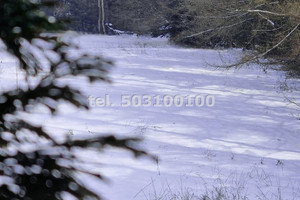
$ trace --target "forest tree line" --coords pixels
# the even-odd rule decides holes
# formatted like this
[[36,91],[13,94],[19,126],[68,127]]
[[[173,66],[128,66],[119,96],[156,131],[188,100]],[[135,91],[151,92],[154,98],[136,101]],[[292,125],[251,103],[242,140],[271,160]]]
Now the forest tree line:
[[[228,0],[224,1],[218,0],[102,0],[104,3],[106,33],[112,34],[117,33],[113,30],[121,30],[129,33],[144,34],[155,36],[169,36],[170,40],[178,44],[204,48],[230,48],[230,47],[256,50],[257,54],[247,57],[244,62],[258,60],[262,57],[267,56],[274,58],[272,62],[282,64],[300,71],[300,4],[299,0]],[[94,33],[98,33],[98,21],[101,14],[99,10],[98,4],[100,0],[61,0],[54,11],[54,15],[58,17],[65,17],[70,18],[73,22],[69,26],[72,30]]]

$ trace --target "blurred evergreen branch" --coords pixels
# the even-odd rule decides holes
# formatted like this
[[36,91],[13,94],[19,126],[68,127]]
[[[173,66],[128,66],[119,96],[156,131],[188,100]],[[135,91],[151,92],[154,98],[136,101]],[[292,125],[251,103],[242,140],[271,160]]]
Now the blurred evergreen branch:
[[[34,125],[31,121],[20,119],[19,112],[31,113],[32,107],[43,105],[53,114],[57,113],[59,103],[63,101],[80,108],[88,109],[87,99],[80,90],[66,84],[61,84],[60,80],[67,77],[75,80],[78,76],[87,78],[92,83],[96,81],[110,82],[108,75],[113,63],[98,55],[91,55],[87,53],[82,53],[78,47],[60,36],[61,31],[65,30],[64,25],[66,21],[57,19],[52,16],[46,16],[41,8],[55,5],[53,1],[21,0],[0,0],[0,37],[4,44],[6,49],[18,62],[18,69],[26,73],[24,81],[28,87],[17,88],[0,93],[0,184],[0,199],[49,200],[62,199],[66,193],[78,199],[85,199],[89,197],[95,199],[100,199],[99,192],[90,190],[75,175],[82,174],[95,177],[99,180],[105,181],[104,175],[86,169],[82,164],[89,164],[89,161],[81,160],[75,153],[76,149],[100,152],[106,145],[130,151],[137,157],[144,155],[152,157],[138,147],[139,139],[135,138],[117,138],[113,135],[96,137],[79,140],[75,140],[66,136],[64,140],[59,142],[40,126]],[[38,81],[34,84],[30,82],[33,78]],[[69,52],[77,51],[76,55]]]

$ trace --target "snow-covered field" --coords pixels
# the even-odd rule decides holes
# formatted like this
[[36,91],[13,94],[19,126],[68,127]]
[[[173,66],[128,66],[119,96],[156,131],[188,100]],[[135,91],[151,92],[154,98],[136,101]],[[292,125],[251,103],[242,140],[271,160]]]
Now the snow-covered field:
[[[95,99],[109,97],[109,102],[114,105],[104,107],[94,106],[89,112],[77,110],[67,105],[62,105],[60,115],[52,118],[44,110],[38,110],[36,115],[30,116],[32,120],[43,124],[58,137],[65,132],[73,137],[81,137],[88,134],[114,133],[124,136],[132,135],[144,137],[142,146],[160,159],[158,163],[145,159],[134,160],[131,155],[121,151],[109,150],[103,155],[86,154],[81,156],[103,163],[96,169],[104,172],[111,181],[109,185],[98,184],[93,180],[86,180],[87,184],[111,200],[174,199],[175,194],[182,197],[185,195],[202,197],[207,192],[209,197],[219,192],[228,195],[228,199],[267,199],[271,200],[282,199],[300,199],[300,108],[288,100],[300,102],[300,81],[295,79],[286,79],[282,72],[270,70],[265,71],[259,66],[251,65],[237,70],[233,69],[227,70],[210,66],[229,63],[238,60],[241,50],[229,50],[219,51],[181,48],[169,44],[165,38],[154,39],[145,37],[125,36],[105,36],[86,35],[75,38],[75,42],[86,51],[96,54],[101,54],[115,61],[115,66],[111,74],[113,81],[111,85],[102,83],[90,85],[84,80],[68,80],[71,84],[83,89],[87,95]],[[166,95],[186,99],[187,95],[194,104],[194,98],[198,95],[205,97],[209,95],[215,99],[215,106],[186,106],[187,101],[182,105],[168,107],[161,99]],[[15,70],[9,66],[13,61],[1,53],[0,76],[0,91],[17,84]],[[122,95],[129,95],[129,98],[151,98],[148,106],[121,106]],[[161,101],[157,101],[154,97],[160,96]],[[158,103],[163,106],[153,106]]]

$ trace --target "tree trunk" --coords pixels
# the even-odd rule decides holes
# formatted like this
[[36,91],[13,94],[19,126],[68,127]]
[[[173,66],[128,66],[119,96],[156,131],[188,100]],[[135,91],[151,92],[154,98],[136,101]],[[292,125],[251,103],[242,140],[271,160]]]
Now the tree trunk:
[[104,0],[98,0],[99,14],[98,25],[98,29],[100,34],[106,34],[105,25],[105,13],[104,4]]

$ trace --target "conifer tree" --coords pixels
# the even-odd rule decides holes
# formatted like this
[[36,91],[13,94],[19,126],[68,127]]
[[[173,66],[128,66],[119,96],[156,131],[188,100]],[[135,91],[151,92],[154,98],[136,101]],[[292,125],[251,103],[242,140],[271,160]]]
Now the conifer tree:
[[8,91],[0,91],[0,196],[1,200],[56,200],[64,199],[64,195],[70,195],[78,199],[100,199],[99,191],[92,191],[75,176],[79,174],[96,178],[101,181],[105,179],[105,175],[86,169],[83,165],[97,165],[90,160],[83,160],[75,153],[79,150],[83,152],[87,150],[99,152],[107,146],[125,149],[137,156],[148,154],[137,147],[138,138],[118,138],[112,135],[88,137],[84,139],[73,139],[66,134],[65,138],[59,141],[55,138],[41,126],[21,117],[20,113],[31,113],[34,107],[42,105],[47,108],[53,114],[58,113],[58,104],[62,101],[75,106],[79,109],[88,109],[87,99],[81,91],[68,84],[60,84],[60,80],[66,77],[76,80],[77,77],[85,77],[92,83],[98,81],[110,82],[108,75],[112,63],[99,55],[90,55],[86,53],[80,53],[76,56],[70,56],[69,51],[79,50],[77,46],[68,41],[61,38],[58,33],[64,30],[64,22],[45,15],[40,9],[45,6],[53,6],[53,2],[30,0],[0,0],[0,37],[5,46],[5,50],[12,55],[17,62],[18,70],[26,74],[22,86]]

